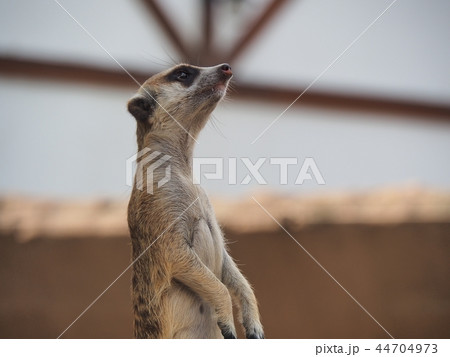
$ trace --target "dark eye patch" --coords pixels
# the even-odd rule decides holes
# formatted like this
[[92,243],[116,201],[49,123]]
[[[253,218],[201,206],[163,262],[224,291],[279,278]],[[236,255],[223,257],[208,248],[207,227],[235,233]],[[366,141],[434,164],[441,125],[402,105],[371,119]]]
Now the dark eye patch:
[[167,80],[170,81],[175,81],[179,82],[185,86],[186,87],[188,87],[192,85],[195,79],[198,75],[199,74],[199,70],[195,68],[187,66],[181,66],[176,68],[171,72],[167,75]]

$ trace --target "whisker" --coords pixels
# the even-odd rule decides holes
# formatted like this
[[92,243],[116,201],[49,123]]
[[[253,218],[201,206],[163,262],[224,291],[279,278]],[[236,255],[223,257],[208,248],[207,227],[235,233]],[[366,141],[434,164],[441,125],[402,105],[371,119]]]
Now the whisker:
[[221,137],[228,141],[228,138],[224,135],[222,131],[219,127],[217,123],[217,122],[221,124],[222,124],[216,116],[212,114],[211,117],[211,119],[209,121],[210,125],[214,128]]

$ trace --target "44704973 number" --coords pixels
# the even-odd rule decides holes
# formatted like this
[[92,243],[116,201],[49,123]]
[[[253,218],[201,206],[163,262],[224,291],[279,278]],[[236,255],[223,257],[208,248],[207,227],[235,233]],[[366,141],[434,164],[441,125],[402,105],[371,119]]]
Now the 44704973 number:
[[393,353],[391,354],[400,353],[414,353],[418,354],[425,353],[438,353],[437,344],[408,344],[410,345],[404,344],[386,344],[384,345],[380,344],[374,349],[381,353]]

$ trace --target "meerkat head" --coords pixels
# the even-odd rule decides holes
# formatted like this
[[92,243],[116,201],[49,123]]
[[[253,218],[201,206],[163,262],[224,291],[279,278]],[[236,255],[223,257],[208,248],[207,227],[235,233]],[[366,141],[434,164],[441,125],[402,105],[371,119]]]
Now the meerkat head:
[[157,74],[146,81],[135,96],[128,101],[128,111],[136,118],[138,126],[138,136],[143,136],[147,133],[168,132],[172,134],[187,132],[195,137],[203,127],[217,104],[225,95],[229,81],[232,76],[231,68],[227,63],[211,67],[198,67],[186,64],[180,64],[164,72]]

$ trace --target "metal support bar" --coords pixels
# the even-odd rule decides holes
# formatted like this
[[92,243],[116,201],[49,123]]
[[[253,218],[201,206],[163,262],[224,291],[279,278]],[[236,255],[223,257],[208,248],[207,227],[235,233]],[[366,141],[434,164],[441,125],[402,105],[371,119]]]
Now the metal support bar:
[[266,8],[263,12],[258,18],[250,27],[248,31],[244,34],[233,48],[227,58],[232,64],[236,59],[248,46],[262,31],[262,30],[276,14],[288,0],[272,0],[270,4]]
[[183,58],[183,60],[188,62],[192,60],[190,52],[185,45],[185,43],[181,37],[180,33],[178,31],[160,6],[157,0],[142,0],[151,13],[158,21],[164,31],[170,39]]

